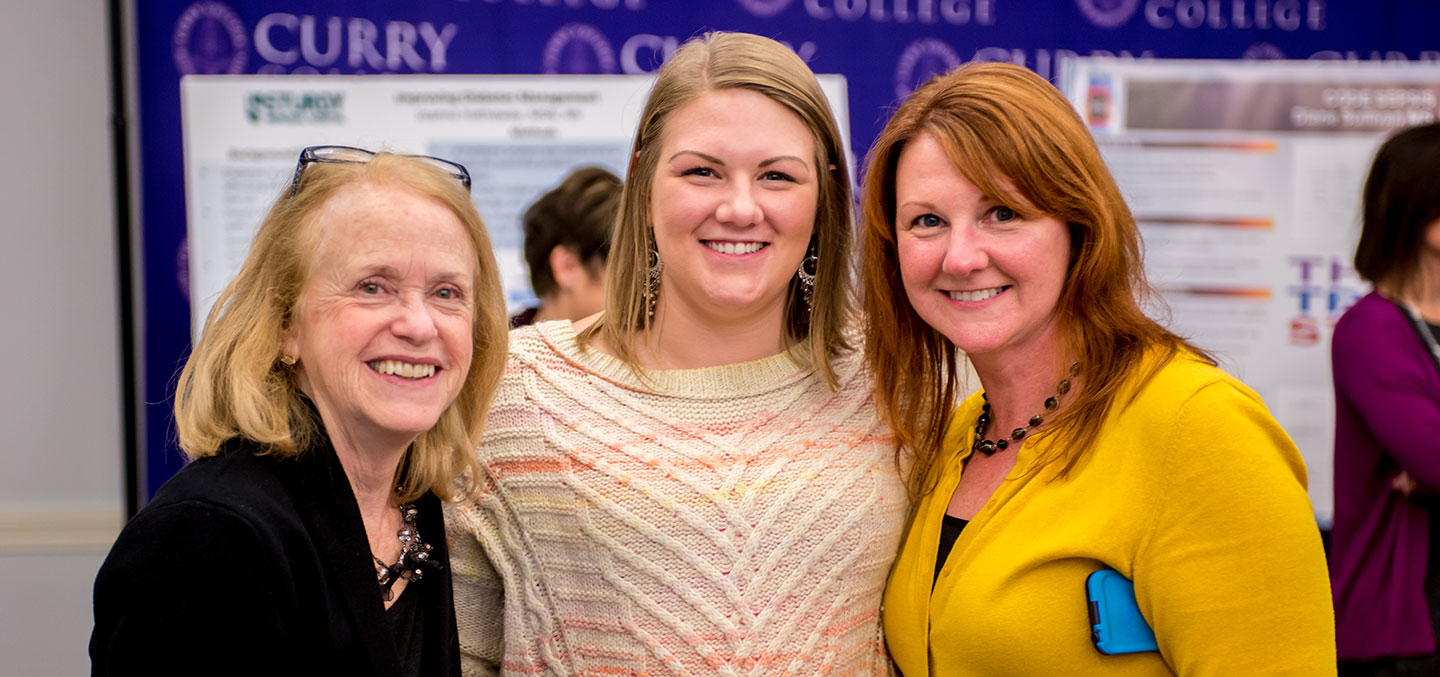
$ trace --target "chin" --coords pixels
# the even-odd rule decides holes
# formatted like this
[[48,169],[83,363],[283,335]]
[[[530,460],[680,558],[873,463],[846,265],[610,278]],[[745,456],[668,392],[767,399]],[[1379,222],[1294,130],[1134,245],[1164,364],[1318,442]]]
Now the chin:
[[416,438],[434,428],[443,413],[444,408],[436,410],[425,410],[410,412],[393,412],[379,422],[384,429],[397,436],[409,435]]

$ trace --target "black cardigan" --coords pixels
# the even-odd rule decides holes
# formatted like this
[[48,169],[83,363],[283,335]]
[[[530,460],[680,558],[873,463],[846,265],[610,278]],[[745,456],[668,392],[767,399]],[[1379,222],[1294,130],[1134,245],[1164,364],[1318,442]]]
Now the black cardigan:
[[[90,645],[93,675],[215,675],[257,676],[302,675],[389,676],[401,674],[393,636],[387,621],[363,523],[351,487],[328,440],[294,460],[258,455],[259,446],[239,439],[229,441],[219,455],[198,460],[175,475],[123,530],[99,572],[94,589],[95,626]],[[418,594],[425,630],[423,676],[459,675],[459,651],[441,503],[429,493],[419,501],[418,529],[437,564],[402,594]]]

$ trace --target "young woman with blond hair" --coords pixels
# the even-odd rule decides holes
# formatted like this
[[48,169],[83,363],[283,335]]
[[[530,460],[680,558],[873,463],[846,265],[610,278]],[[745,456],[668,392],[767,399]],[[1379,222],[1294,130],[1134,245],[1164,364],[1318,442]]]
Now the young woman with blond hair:
[[663,67],[644,108],[612,242],[605,313],[591,324],[544,323],[514,332],[511,357],[480,452],[479,498],[450,512],[462,650],[474,673],[763,675],[870,674],[889,670],[879,623],[880,596],[906,510],[904,490],[892,460],[893,440],[876,419],[870,381],[847,328],[850,313],[851,193],[839,131],[814,75],[789,48],[760,36],[719,33],[689,42]]

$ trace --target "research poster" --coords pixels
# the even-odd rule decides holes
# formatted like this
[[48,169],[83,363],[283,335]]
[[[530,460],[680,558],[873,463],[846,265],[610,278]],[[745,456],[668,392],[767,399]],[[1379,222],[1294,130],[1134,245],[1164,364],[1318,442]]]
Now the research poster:
[[1147,276],[1159,294],[1151,314],[1217,357],[1222,366],[1256,390],[1299,447],[1309,469],[1309,489],[1319,523],[1327,529],[1332,517],[1334,404],[1329,367],[1330,335],[1336,319],[1369,289],[1350,266],[1359,231],[1361,190],[1376,148],[1397,128],[1435,121],[1440,113],[1440,68],[1430,65],[1247,61],[1200,61],[1128,62],[1076,59],[1063,80],[1066,93],[1089,126],[1143,233]]
[[[343,145],[441,157],[466,166],[473,180],[472,197],[490,233],[511,311],[534,302],[523,257],[520,217],[528,204],[578,166],[598,165],[624,176],[635,129],[653,76],[253,76],[188,76],[181,82],[190,299],[193,336],[198,336],[214,300],[239,269],[267,207],[289,187],[301,148],[311,145]],[[845,78],[828,74],[819,78],[842,131],[847,129]]]

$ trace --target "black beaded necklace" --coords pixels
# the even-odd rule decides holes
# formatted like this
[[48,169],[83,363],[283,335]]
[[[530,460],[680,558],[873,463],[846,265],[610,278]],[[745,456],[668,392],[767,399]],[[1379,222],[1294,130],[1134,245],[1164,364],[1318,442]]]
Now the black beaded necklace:
[[1058,409],[1060,397],[1068,393],[1071,388],[1070,380],[1079,374],[1080,364],[1076,362],[1070,366],[1068,376],[1060,381],[1056,390],[1057,394],[1046,399],[1044,403],[1044,411],[1031,417],[1026,427],[1013,429],[1008,438],[992,441],[985,438],[985,432],[991,420],[991,408],[986,395],[982,392],[982,399],[986,400],[982,405],[982,410],[977,419],[972,451],[982,453],[987,456],[1006,449],[1010,441],[1021,441],[1029,432],[1043,423],[1043,416]]
[[393,586],[397,580],[413,581],[420,580],[425,572],[421,569],[430,565],[429,557],[432,546],[421,541],[417,526],[418,508],[412,503],[400,505],[401,525],[396,537],[401,544],[401,553],[394,564],[388,564],[372,554],[383,599],[388,602],[394,599]]

